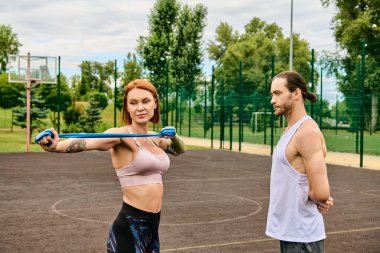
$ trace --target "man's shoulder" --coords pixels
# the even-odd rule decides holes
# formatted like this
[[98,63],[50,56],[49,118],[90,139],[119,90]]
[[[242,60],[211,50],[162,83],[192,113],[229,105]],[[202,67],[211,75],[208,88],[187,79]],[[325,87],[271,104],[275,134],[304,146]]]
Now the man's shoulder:
[[321,136],[322,134],[322,133],[319,127],[315,121],[313,120],[305,120],[300,126],[297,132],[298,132],[298,135],[302,137],[313,136]]

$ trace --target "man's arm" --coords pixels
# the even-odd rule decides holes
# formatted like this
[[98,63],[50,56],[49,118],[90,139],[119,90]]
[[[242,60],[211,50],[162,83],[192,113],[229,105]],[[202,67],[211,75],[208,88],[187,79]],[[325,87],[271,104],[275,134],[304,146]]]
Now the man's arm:
[[324,154],[325,146],[323,136],[318,128],[315,124],[310,124],[303,126],[297,137],[297,141],[296,143],[298,152],[299,152],[302,158],[304,163],[309,184],[309,197],[313,202],[318,203],[324,203],[329,200],[330,195],[330,191],[328,179],[327,174],[327,169],[325,161]]

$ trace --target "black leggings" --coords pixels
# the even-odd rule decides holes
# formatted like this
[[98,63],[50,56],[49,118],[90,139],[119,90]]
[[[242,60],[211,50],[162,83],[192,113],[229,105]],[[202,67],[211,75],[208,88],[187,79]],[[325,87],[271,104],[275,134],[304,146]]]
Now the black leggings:
[[159,253],[160,244],[159,243],[158,229],[160,220],[160,213],[152,213],[143,211],[135,208],[123,202],[122,208],[112,225],[109,234],[107,242],[107,253]]

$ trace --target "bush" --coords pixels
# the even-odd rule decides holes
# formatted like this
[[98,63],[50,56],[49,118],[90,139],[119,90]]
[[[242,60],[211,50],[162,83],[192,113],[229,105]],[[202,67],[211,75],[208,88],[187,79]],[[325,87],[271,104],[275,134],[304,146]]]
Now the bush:
[[64,113],[63,114],[63,118],[67,126],[68,125],[75,124],[79,122],[79,119],[82,114],[83,116],[84,110],[83,106],[79,105],[79,106],[74,103],[69,107],[68,107]]
[[66,127],[62,129],[63,133],[78,133],[83,132],[83,130],[82,126],[78,123],[72,123],[68,125],[66,125]]

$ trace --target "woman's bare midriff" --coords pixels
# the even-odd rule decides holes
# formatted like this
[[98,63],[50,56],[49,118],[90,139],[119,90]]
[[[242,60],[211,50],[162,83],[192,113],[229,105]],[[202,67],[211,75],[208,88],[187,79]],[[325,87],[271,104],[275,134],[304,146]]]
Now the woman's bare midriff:
[[155,184],[150,184],[144,185],[130,186],[122,187],[123,197],[123,201],[128,204],[138,209],[148,212],[156,213],[161,210],[163,194],[164,190],[162,182]]

